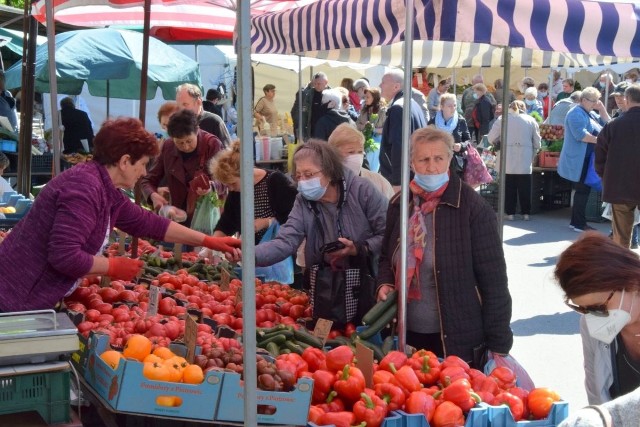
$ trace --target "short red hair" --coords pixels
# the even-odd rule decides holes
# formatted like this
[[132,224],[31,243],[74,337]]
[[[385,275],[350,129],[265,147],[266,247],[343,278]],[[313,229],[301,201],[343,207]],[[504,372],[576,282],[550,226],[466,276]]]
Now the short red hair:
[[146,130],[140,120],[134,118],[122,117],[117,119],[105,121],[93,140],[94,150],[94,160],[103,165],[114,165],[125,155],[129,155],[133,164],[145,156],[153,157],[159,155],[159,149],[155,136]]

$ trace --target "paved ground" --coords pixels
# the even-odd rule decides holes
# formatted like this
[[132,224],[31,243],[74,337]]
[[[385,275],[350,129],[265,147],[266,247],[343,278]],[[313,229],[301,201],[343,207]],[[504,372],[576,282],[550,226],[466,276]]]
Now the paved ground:
[[[547,386],[556,389],[569,404],[572,411],[587,405],[586,395],[583,384],[584,378],[582,350],[579,332],[579,315],[566,307],[563,302],[563,294],[552,276],[558,254],[580,235],[569,228],[570,208],[549,211],[544,211],[540,214],[531,216],[531,221],[526,222],[516,217],[516,221],[505,221],[504,236],[504,248],[508,268],[509,284],[513,300],[512,328],[514,333],[514,346],[511,354],[525,366],[537,386]],[[604,233],[609,233],[610,223],[589,223]]]

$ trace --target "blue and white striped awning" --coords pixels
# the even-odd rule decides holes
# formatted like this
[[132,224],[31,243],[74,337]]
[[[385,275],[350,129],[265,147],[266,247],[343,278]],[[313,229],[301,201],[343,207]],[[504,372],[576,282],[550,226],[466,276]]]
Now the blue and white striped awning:
[[[414,0],[416,21],[413,27],[416,40],[454,41],[527,48],[541,51],[619,57],[640,57],[640,8],[639,4],[596,0]],[[404,37],[405,0],[323,0],[289,11],[258,16],[252,19],[252,50],[256,53],[281,53],[286,54],[384,46],[402,41]]]
[[[503,66],[503,48],[478,43],[431,41],[413,41],[412,67],[445,68],[487,68]],[[536,50],[525,48],[513,48],[511,52],[511,66],[530,68],[577,68],[613,65],[640,62],[640,58],[624,58],[609,56],[574,54]],[[371,65],[382,65],[404,67],[404,60],[403,41],[391,45],[323,51],[311,51],[304,54],[308,58],[313,58]]]

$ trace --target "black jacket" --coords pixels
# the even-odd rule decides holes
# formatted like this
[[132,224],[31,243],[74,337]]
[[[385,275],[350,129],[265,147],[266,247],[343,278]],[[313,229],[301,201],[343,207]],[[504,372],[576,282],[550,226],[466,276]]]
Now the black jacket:
[[328,110],[319,118],[314,127],[312,137],[327,141],[332,132],[339,125],[343,123],[349,123],[355,126],[355,123],[350,118],[347,112],[341,110],[332,109]]
[[84,151],[81,141],[83,139],[87,139],[90,151],[93,147],[93,142],[94,135],[90,120],[86,112],[75,108],[66,107],[60,110],[61,116],[61,121],[64,128],[63,141],[64,149],[64,153],[70,153]]
[[[433,216],[433,225],[435,229],[435,253],[434,270],[442,329],[441,333],[445,355],[456,355],[468,361],[473,359],[473,348],[485,343],[490,351],[507,354],[513,345],[513,336],[510,326],[512,311],[511,297],[508,288],[506,266],[502,245],[498,232],[495,212],[479,194],[452,173],[449,183]],[[378,271],[378,284],[395,284],[395,268],[392,255],[399,249],[400,233],[400,192],[390,200]]]

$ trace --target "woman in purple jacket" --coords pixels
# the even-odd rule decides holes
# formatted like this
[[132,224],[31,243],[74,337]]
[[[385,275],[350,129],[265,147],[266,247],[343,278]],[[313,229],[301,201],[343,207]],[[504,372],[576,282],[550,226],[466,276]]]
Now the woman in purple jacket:
[[146,165],[151,157],[159,154],[155,136],[146,131],[139,119],[121,118],[105,123],[94,139],[94,160],[74,167],[50,181],[39,195],[28,213],[0,245],[0,312],[20,311],[53,308],[59,300],[72,291],[84,275],[107,275],[113,279],[130,280],[138,274],[143,264],[141,260],[122,257],[105,258],[101,255],[111,230],[115,227],[132,235],[196,246],[200,245],[234,254],[234,247],[239,247],[241,241],[230,238],[215,238],[189,229],[145,210],[130,201],[120,190],[133,188],[135,184],[146,172]]

